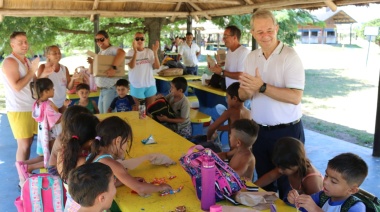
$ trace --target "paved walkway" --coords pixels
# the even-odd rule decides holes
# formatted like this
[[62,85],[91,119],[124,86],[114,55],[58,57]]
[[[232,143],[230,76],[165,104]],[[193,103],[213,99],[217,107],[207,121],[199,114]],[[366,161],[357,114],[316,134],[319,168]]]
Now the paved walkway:
[[[316,167],[324,174],[327,165],[327,161],[336,155],[345,152],[352,152],[362,157],[367,163],[369,167],[369,174],[365,181],[361,187],[366,190],[380,197],[380,181],[378,180],[380,177],[380,158],[372,157],[372,150],[368,148],[363,147],[337,139],[307,130],[305,130],[306,138],[306,148],[308,156]],[[9,123],[6,115],[0,113],[0,172],[1,176],[0,187],[0,212],[10,212],[17,211],[13,203],[16,197],[19,196],[19,192],[17,188],[18,180],[17,172],[14,164],[16,148],[17,146],[10,129]],[[32,157],[35,157],[35,141],[32,150]]]

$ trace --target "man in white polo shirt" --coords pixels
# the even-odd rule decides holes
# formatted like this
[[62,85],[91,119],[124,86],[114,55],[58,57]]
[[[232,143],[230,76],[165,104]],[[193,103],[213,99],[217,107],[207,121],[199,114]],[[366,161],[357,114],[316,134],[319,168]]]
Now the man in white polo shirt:
[[197,57],[201,54],[201,50],[197,44],[192,42],[193,40],[193,35],[191,32],[187,32],[186,37],[186,42],[182,44],[179,48],[178,55],[178,59],[176,60],[180,61],[181,57],[183,59],[183,63],[186,67],[186,74],[188,74],[197,75],[198,67],[198,59]]
[[[275,142],[280,138],[287,136],[293,137],[298,139],[304,143],[305,139],[304,132],[301,120],[302,115],[301,102],[305,81],[305,72],[301,60],[295,51],[291,48],[286,46],[281,42],[277,40],[278,25],[272,13],[267,10],[259,10],[253,14],[251,21],[251,33],[259,44],[261,48],[250,53],[245,60],[244,72],[240,77],[240,83],[239,96],[242,100],[251,99],[251,113],[252,119],[258,123],[260,128],[257,140],[253,146],[252,149],[256,159],[256,170],[259,178],[266,173],[275,168],[272,162],[272,154]],[[280,178],[277,182],[280,198],[285,197],[290,189],[289,183],[286,178]],[[277,191],[276,185],[272,184],[263,189]]]

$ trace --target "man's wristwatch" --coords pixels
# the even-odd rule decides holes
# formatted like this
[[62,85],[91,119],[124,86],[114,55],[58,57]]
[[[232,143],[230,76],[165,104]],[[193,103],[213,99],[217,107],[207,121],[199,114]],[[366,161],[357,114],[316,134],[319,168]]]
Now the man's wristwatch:
[[259,89],[259,93],[264,93],[266,90],[266,83],[264,83]]
[[224,76],[224,71],[223,69],[220,73],[220,76]]
[[113,65],[112,68],[112,69],[117,70],[117,66]]

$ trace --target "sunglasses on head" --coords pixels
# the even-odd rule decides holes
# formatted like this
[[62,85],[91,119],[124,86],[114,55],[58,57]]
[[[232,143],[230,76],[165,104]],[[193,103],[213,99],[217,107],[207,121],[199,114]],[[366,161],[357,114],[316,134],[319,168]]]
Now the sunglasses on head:
[[104,42],[105,38],[98,38],[100,39],[95,38],[95,40],[94,38],[95,42],[100,42],[98,41],[103,42]]
[[140,40],[143,41],[146,39],[143,37],[136,37],[135,40],[138,41]]

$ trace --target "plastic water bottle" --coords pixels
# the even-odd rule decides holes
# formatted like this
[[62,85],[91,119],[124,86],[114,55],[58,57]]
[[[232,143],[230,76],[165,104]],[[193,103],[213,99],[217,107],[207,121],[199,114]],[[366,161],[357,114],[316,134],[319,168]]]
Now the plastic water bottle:
[[202,181],[201,188],[202,188],[201,195],[201,209],[207,211],[209,211],[211,206],[215,205],[216,200],[215,199],[215,171],[216,173],[215,163],[214,159],[211,156],[211,152],[212,151],[208,150],[208,154],[205,157],[202,163],[201,173],[202,177]]
[[140,101],[139,110],[139,119],[145,119],[146,117],[146,112],[145,101],[143,100]]

